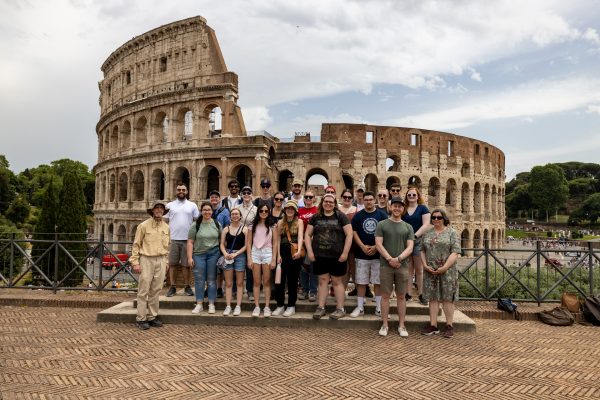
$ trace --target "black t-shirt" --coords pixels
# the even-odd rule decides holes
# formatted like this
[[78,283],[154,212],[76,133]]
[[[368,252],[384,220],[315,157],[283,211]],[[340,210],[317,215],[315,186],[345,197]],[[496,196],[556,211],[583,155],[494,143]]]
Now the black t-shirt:
[[350,223],[348,217],[341,212],[337,212],[332,215],[328,216],[317,214],[312,217],[308,224],[313,226],[312,246],[315,257],[334,258],[339,258],[343,251],[346,237],[342,228]]

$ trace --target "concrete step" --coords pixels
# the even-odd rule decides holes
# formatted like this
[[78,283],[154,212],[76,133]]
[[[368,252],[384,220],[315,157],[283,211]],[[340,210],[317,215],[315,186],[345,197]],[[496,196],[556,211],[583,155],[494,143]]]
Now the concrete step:
[[[194,307],[196,303],[194,296],[177,295],[172,297],[159,296],[159,309],[186,309],[191,311]],[[424,306],[416,301],[407,301],[407,315],[429,315],[429,310],[428,306]],[[297,312],[306,312],[313,313],[318,303],[307,300],[298,300],[295,307]],[[349,314],[357,305],[357,301],[355,297],[347,297],[344,303],[344,307]],[[374,314],[376,306],[374,299],[367,299],[364,305],[365,314]],[[255,307],[254,302],[250,302],[244,294],[241,306],[242,310],[251,311]],[[334,310],[336,304],[334,297],[328,296],[326,303],[326,309]],[[217,298],[215,302],[216,308],[223,310],[226,305],[225,298]],[[397,313],[396,303],[396,299],[390,299],[390,313]],[[276,307],[276,303],[272,298],[269,305],[273,311]],[[261,294],[260,304],[264,308],[264,297]],[[207,308],[207,300],[205,297],[204,302],[204,307]],[[133,303],[134,308],[137,307],[137,299]],[[232,303],[233,308],[235,305],[235,297]]]
[[[308,312],[298,312],[291,317],[275,316],[267,318],[263,316],[257,317],[251,317],[251,309],[245,308],[240,316],[222,316],[224,306],[217,306],[217,312],[209,315],[206,310],[196,315],[191,314],[191,309],[164,308],[160,310],[159,316],[162,321],[167,324],[241,326],[268,327],[312,327],[350,329],[367,329],[377,331],[381,325],[380,318],[371,314],[366,314],[362,317],[350,319],[349,315],[339,320],[333,320],[329,318],[329,313],[334,309],[329,310],[327,315],[319,320],[314,320],[312,316],[315,306]],[[97,322],[135,323],[136,311],[133,302],[127,301],[100,312],[97,316]],[[411,314],[406,317],[405,325],[410,334],[417,334],[419,330],[429,324],[429,319],[428,315]],[[464,314],[457,310],[454,316],[454,329],[459,332],[476,332],[475,322]],[[398,317],[394,312],[390,320],[390,332],[394,333],[398,326]],[[445,320],[442,314],[438,319],[439,326],[443,331],[445,324]]]

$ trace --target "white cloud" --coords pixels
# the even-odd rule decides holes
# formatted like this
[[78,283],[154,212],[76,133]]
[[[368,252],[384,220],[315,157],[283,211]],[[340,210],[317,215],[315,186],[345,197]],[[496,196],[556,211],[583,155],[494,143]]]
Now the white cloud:
[[362,117],[345,113],[333,115],[313,114],[307,114],[284,121],[274,121],[273,126],[269,131],[272,134],[279,137],[292,137],[295,132],[310,132],[312,138],[320,136],[321,130],[321,125],[324,123],[346,123],[367,124],[371,123]]
[[269,114],[269,109],[265,107],[244,107],[242,110],[244,120],[247,130],[263,130],[272,122],[272,118]]
[[587,108],[586,112],[588,113],[592,113],[599,114],[600,116],[600,104],[595,104],[593,105],[589,105]]
[[470,68],[470,78],[475,81],[480,82],[482,82],[481,74],[474,69],[472,68]]

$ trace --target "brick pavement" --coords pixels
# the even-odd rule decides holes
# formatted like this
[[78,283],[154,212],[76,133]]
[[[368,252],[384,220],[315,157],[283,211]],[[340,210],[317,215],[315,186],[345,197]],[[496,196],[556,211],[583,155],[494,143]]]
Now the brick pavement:
[[600,328],[578,325],[562,328],[526,321],[477,320],[477,334],[459,335],[452,339],[419,336],[414,333],[406,340],[392,334],[386,338],[380,338],[375,331],[201,326],[168,326],[143,332],[130,325],[94,322],[98,309],[0,306],[0,399],[57,399],[82,398],[159,399],[179,398],[276,399],[358,399],[363,398],[394,399],[453,399],[516,399],[600,398]]

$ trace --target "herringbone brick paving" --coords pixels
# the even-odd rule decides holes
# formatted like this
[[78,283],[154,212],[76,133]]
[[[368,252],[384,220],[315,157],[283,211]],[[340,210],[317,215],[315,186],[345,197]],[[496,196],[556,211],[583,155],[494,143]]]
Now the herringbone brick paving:
[[376,331],[202,326],[171,325],[143,332],[127,324],[97,324],[95,320],[98,309],[82,309],[49,307],[29,308],[6,306],[0,308],[0,399],[79,399],[83,398],[158,399],[240,398],[247,399],[403,399],[459,398],[464,399],[517,399],[600,398],[600,328],[577,325],[563,328],[547,326],[537,322],[478,320],[478,333],[458,335],[451,339],[419,336],[413,331],[408,339],[401,339],[394,331],[386,338],[378,337]]

